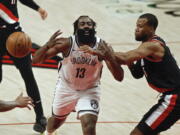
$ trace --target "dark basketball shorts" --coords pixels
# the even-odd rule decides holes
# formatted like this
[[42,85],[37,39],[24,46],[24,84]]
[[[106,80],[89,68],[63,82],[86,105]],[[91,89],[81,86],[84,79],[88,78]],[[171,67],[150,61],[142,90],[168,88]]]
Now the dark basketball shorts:
[[157,104],[152,107],[144,116],[137,126],[138,129],[145,135],[156,135],[159,133],[168,129],[174,124],[176,123],[176,121],[180,119],[180,92],[172,93],[173,92],[169,93],[164,93],[159,100]]

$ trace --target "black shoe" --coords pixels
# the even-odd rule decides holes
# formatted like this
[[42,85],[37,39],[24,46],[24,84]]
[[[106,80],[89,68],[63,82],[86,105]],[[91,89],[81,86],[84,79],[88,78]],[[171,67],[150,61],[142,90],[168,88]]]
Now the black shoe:
[[36,120],[36,122],[33,127],[33,129],[37,132],[42,133],[46,130],[47,120],[45,117],[41,117],[40,119]]

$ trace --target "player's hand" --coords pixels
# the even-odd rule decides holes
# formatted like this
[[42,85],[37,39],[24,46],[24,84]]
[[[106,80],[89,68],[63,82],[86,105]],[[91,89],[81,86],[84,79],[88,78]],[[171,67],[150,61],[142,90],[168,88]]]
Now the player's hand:
[[46,44],[45,47],[46,45],[48,49],[53,47],[54,46],[58,44],[61,44],[62,43],[61,39],[62,38],[57,36],[59,36],[63,33],[59,30],[57,31],[51,36],[49,40]]
[[93,54],[94,50],[88,45],[82,45],[84,46],[80,46],[80,51],[84,51],[82,52]]
[[42,19],[45,20],[46,19],[48,14],[47,11],[41,8],[39,8],[38,11]]
[[106,43],[103,41],[104,42],[100,42],[98,48],[97,49],[93,49],[89,46],[88,45],[84,45],[80,47],[80,50],[86,53],[93,54],[91,55],[96,55],[101,59],[105,59],[106,58],[106,54],[109,50],[109,48],[108,48]]
[[113,56],[114,58],[115,56],[114,55],[114,51],[112,47],[113,46],[108,45],[105,41],[101,41],[103,42],[100,42],[97,50],[95,51],[99,53],[101,58],[108,60],[111,60]]
[[31,106],[34,107],[33,102],[32,104],[33,101],[30,97],[26,96],[28,97],[23,97],[23,93],[21,93],[15,100],[17,107],[23,108],[27,107],[30,111],[31,109],[30,105]]

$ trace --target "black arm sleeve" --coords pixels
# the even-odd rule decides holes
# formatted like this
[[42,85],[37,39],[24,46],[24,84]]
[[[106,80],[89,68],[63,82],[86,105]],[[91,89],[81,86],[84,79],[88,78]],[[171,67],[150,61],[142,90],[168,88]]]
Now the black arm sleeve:
[[38,5],[32,0],[19,0],[21,3],[37,11],[39,9],[39,5]]
[[142,78],[144,74],[143,70],[141,66],[141,62],[140,64],[141,61],[140,60],[138,61],[130,67],[129,68],[130,71],[133,77],[137,79]]

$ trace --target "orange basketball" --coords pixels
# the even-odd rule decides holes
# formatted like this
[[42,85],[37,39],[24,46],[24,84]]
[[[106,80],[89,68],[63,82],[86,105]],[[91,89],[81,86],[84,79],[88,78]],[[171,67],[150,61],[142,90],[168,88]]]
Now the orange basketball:
[[23,32],[15,32],[11,34],[8,38],[6,42],[6,47],[10,55],[15,56],[13,57],[21,58],[29,54],[31,50],[32,44],[31,40],[29,36]]

